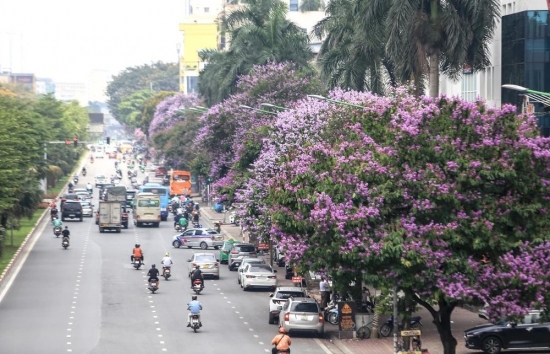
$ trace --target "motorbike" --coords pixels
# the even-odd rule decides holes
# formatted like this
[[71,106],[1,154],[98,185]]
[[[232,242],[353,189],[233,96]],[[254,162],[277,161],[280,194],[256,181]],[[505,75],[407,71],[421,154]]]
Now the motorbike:
[[[394,318],[392,314],[389,319],[380,327],[380,335],[383,337],[387,337],[393,332],[394,326]],[[413,329],[418,329],[422,327],[421,318],[420,316],[415,316],[410,319],[410,328]],[[398,331],[404,330],[402,324],[398,324]]]
[[198,296],[200,293],[203,289],[203,284],[202,280],[198,279],[197,279],[193,281],[193,290]]
[[193,227],[196,228],[202,228],[202,224],[201,224],[198,222],[193,222]]
[[144,167],[140,167],[140,171],[143,173],[145,173],[145,167],[143,166]]
[[62,231],[61,227],[55,227],[54,229],[54,233],[56,237],[59,237],[61,235]]
[[62,246],[65,250],[66,249],[69,247],[69,239],[67,238],[63,238],[62,242]]
[[94,161],[93,156],[90,160],[90,164],[91,162],[93,165]]
[[78,183],[79,179],[76,175],[74,178],[73,176],[73,181],[75,184],[76,185]]
[[171,267],[163,267],[163,272],[162,276],[167,280],[171,277]]
[[133,266],[137,271],[142,266],[142,262],[140,258],[135,258],[134,261]]
[[196,333],[198,328],[199,329],[202,326],[200,322],[200,316],[197,314],[193,314],[191,318],[191,327],[194,331]]
[[331,302],[325,309],[325,314],[324,318],[330,323],[334,325],[338,324],[339,313],[338,308],[336,303]]
[[282,350],[278,350],[277,349],[276,354],[288,354],[289,352],[290,351]]
[[149,285],[148,289],[154,294],[158,289],[158,280],[152,279],[149,283]]
[[86,170],[83,170],[82,173],[83,176],[86,176],[87,173]]
[[93,194],[93,188],[87,188],[87,191],[90,196],[94,195]]
[[176,224],[175,229],[177,232],[182,232],[183,230],[182,226],[180,224]]

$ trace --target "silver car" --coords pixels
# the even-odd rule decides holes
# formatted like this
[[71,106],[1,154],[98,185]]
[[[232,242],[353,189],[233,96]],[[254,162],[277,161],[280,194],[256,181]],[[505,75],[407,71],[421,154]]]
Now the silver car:
[[290,297],[283,306],[277,307],[280,311],[279,316],[279,326],[284,327],[287,333],[298,332],[311,332],[316,334],[321,338],[324,334],[324,320],[323,315],[316,301],[312,298],[298,297]]
[[207,228],[193,228],[187,230],[180,234],[173,236],[172,244],[175,248],[179,248],[183,246],[190,248],[195,247],[199,247],[204,250],[205,250],[211,247],[217,249],[222,246],[225,240],[224,235],[220,234],[216,230]]
[[191,276],[191,272],[198,265],[200,269],[204,276],[212,276],[216,279],[219,279],[219,262],[213,253],[194,253],[191,259],[188,259],[189,264],[188,267],[188,276]]
[[88,201],[80,201],[80,203],[82,206],[82,216],[86,216],[93,217],[93,205]]
[[241,284],[241,276],[246,265],[250,263],[257,264],[266,264],[264,259],[260,258],[243,258],[240,265],[237,270],[237,274],[238,284]]

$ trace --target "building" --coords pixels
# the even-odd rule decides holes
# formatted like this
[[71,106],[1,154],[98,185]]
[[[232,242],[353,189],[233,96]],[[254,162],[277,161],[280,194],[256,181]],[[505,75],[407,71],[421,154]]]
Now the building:
[[88,82],[86,88],[87,88],[88,96],[86,106],[88,102],[107,102],[107,98],[106,91],[108,83],[112,78],[111,73],[105,70],[92,70],[88,76]]
[[[502,88],[502,84],[513,84],[523,86],[533,90],[550,92],[550,44],[545,40],[550,34],[548,27],[548,0],[501,0],[501,19],[497,24],[493,40],[490,44],[491,66],[483,71],[475,73],[469,68],[465,66],[461,79],[455,82],[442,75],[440,79],[440,93],[452,96],[459,96],[464,99],[471,101],[481,98],[491,106],[498,107],[505,103],[511,103],[520,106],[524,98],[515,91]],[[537,111],[543,108],[536,106]]]
[[66,101],[77,100],[81,106],[86,107],[88,104],[88,99],[86,87],[86,83],[76,83],[61,82],[57,83],[56,82],[55,98],[59,100]]
[[55,84],[53,80],[49,78],[37,78],[36,81],[36,93],[39,94],[43,94],[43,95],[55,93]]

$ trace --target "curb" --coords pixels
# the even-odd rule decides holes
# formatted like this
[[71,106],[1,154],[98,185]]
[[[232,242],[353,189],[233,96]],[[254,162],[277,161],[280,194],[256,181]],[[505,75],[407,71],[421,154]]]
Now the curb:
[[[0,276],[0,289],[5,281],[6,280],[14,265],[18,260],[20,255],[25,249],[27,245],[29,240],[33,237],[36,230],[40,224],[44,221],[45,217],[48,213],[49,207],[44,210],[43,214],[42,214],[19,247],[10,261]],[[66,189],[71,179],[69,179],[65,185],[61,190],[60,194],[57,195],[56,200],[63,192],[62,191]],[[81,170],[86,161],[86,157],[83,161],[84,163],[79,166],[76,170]]]
[[[206,217],[212,222],[213,222],[213,218],[210,213],[208,210],[207,212],[208,206],[205,206],[201,205],[201,210],[200,210],[203,215],[204,213]],[[228,240],[236,241],[236,239],[225,230],[222,229],[221,232]]]
[[330,337],[331,343],[334,345],[341,351],[345,354],[355,354],[347,348],[335,334],[331,334]]

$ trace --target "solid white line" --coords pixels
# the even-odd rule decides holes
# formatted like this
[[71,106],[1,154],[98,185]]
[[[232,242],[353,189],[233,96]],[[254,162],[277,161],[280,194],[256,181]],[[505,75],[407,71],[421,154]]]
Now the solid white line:
[[314,338],[314,341],[322,348],[325,353],[329,354],[333,353],[317,338]]
[[[35,232],[39,232],[36,237],[34,237],[30,244],[22,251],[23,255],[18,264],[11,272],[9,280],[0,294],[0,303],[3,299],[12,285],[16,278],[18,274],[32,250],[35,244],[41,236],[48,222],[44,222],[40,230],[35,230]],[[47,221],[47,218],[42,219]]]

